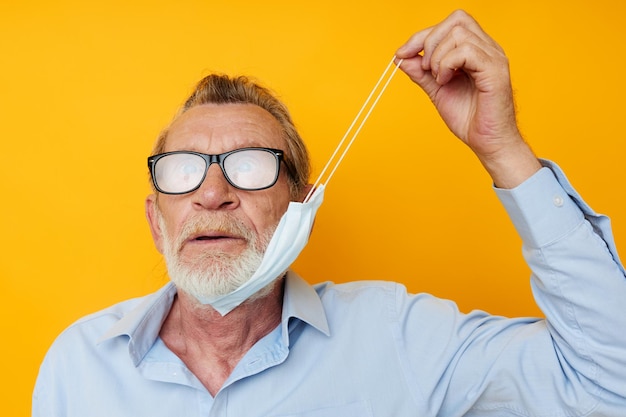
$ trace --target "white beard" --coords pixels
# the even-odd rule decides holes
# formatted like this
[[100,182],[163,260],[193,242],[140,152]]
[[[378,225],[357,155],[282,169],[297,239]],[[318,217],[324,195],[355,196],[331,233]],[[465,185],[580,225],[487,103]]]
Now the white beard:
[[[163,217],[157,207],[157,217],[163,236],[163,253],[170,278],[177,288],[199,299],[213,298],[231,293],[249,280],[260,265],[265,251],[273,233],[274,229],[261,236],[256,235],[232,217],[214,215],[194,218],[186,223],[176,239],[172,238],[166,228]],[[192,259],[183,259],[181,252],[183,244],[190,236],[208,230],[217,230],[243,237],[249,243],[243,252],[238,254],[231,254],[224,252],[206,252]],[[266,295],[272,290],[272,285],[268,285],[250,298],[257,299]]]

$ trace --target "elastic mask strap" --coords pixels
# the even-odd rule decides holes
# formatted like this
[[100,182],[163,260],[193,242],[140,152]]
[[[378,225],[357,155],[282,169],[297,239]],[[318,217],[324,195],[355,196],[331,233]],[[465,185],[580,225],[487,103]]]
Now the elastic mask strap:
[[[336,158],[345,141],[353,130],[354,132],[351,138],[339,156],[330,172],[323,183],[327,185],[341,162],[353,143],[365,123],[401,64],[401,59],[396,66],[393,65],[396,58],[395,55],[387,66],[356,116],[321,172],[310,191],[305,198],[303,202],[307,202],[324,177],[331,164]],[[361,116],[371,101],[371,105],[365,115],[355,130],[353,129]],[[387,79],[373,101],[372,100],[376,92],[383,81],[388,75]]]

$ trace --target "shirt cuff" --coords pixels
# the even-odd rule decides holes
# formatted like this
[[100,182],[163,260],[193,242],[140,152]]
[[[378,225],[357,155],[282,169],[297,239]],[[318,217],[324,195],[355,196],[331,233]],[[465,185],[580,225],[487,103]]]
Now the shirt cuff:
[[590,210],[573,189],[558,166],[550,161],[541,160],[544,167],[520,185],[512,189],[501,189],[494,187],[496,193],[507,212],[520,236],[526,244],[536,248],[545,246],[561,238],[579,225],[584,219],[583,210]]

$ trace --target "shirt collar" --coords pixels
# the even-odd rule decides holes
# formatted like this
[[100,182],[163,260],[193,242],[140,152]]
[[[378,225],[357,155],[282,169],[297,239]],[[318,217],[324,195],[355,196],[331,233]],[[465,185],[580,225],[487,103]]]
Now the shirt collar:
[[295,318],[312,326],[327,336],[331,336],[325,311],[323,305],[319,296],[315,289],[294,272],[290,270],[287,274],[285,285],[281,325],[282,331],[283,343],[289,347],[289,323],[291,318]]
[[[129,352],[134,364],[138,365],[157,339],[161,327],[169,312],[176,294],[176,287],[170,282],[158,291],[145,297],[133,308],[125,314],[99,338],[98,343],[121,336],[127,336],[129,340]],[[293,271],[288,271],[286,279],[281,325],[283,342],[285,346],[289,346],[289,327],[290,319],[294,318],[306,323],[328,336],[330,332],[324,308],[317,292],[305,281]]]
[[158,337],[160,329],[170,310],[176,294],[176,287],[170,282],[158,291],[143,298],[135,307],[128,311],[112,326],[107,331],[98,341],[98,343],[121,336],[125,336],[129,337],[129,353],[136,367],[152,346]]

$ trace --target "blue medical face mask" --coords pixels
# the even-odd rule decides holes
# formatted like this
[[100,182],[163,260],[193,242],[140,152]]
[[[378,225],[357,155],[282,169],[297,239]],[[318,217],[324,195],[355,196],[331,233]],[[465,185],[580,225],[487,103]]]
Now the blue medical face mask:
[[[341,162],[392,78],[402,61],[395,66],[380,90],[379,87],[393,65],[395,56],[388,65],[340,142],[303,202],[291,202],[281,219],[269,243],[259,267],[249,280],[231,293],[221,296],[207,298],[199,297],[199,301],[203,304],[209,304],[223,316],[227,314],[246,300],[284,274],[296,259],[307,244],[313,225],[317,211],[322,203],[325,187]],[[344,148],[344,143],[352,131],[352,137]],[[333,162],[335,163],[329,174],[325,177],[326,173]],[[362,119],[361,116],[368,105],[370,106]],[[379,90],[373,102],[374,93]],[[354,128],[360,118],[360,124]],[[343,146],[343,152],[339,152]]]
[[285,273],[307,244],[318,208],[322,204],[325,186],[321,185],[314,191],[309,200],[303,203],[299,202],[290,202],[287,210],[278,224],[263,256],[260,266],[249,280],[231,293],[225,295],[207,298],[198,298],[202,304],[209,304],[223,316],[227,314],[253,295]]

